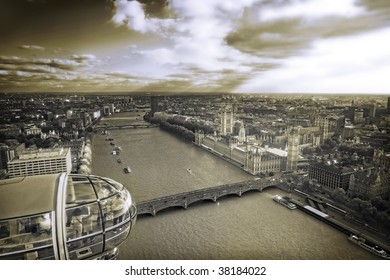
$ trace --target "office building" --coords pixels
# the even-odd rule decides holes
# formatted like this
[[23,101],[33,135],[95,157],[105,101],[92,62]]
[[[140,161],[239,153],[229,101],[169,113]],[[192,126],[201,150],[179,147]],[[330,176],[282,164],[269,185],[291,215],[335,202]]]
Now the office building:
[[314,162],[310,163],[309,168],[309,179],[316,180],[321,186],[326,187],[331,190],[339,188],[343,188],[344,190],[348,190],[350,181],[350,177],[354,172],[353,168],[343,167],[334,164],[334,162],[330,161]]
[[26,149],[16,158],[8,162],[8,176],[11,178],[16,177],[38,175],[47,174],[51,174],[63,172],[70,173],[72,169],[71,153],[70,148],[52,148],[50,149]]
[[387,102],[387,111],[390,111],[390,97],[388,97]]
[[151,111],[150,113],[152,117],[156,111],[157,113],[159,110],[159,97],[157,96],[152,96],[151,99]]
[[18,143],[16,143],[10,146],[4,145],[0,145],[0,169],[3,169],[8,170],[8,162],[12,160],[16,157],[25,149],[25,145],[24,143],[20,144]]

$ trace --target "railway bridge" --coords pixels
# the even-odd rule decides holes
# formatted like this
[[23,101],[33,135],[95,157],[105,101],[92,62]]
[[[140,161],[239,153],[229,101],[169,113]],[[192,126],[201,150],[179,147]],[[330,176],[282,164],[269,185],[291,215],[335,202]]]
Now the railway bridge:
[[250,191],[262,191],[266,188],[273,187],[278,187],[280,183],[276,181],[250,180],[236,183],[227,184],[191,191],[175,194],[137,203],[137,211],[139,215],[149,214],[155,216],[160,211],[172,207],[181,207],[185,209],[193,203],[195,202],[209,200],[216,202],[221,197],[229,195],[236,195],[241,197],[243,193]]

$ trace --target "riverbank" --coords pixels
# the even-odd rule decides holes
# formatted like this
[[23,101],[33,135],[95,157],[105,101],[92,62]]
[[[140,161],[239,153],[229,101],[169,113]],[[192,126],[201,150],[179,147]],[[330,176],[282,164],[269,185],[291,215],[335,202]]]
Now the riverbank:
[[[343,259],[374,260],[378,259],[347,240],[344,234],[298,210],[291,211],[275,203],[271,198],[276,194],[287,195],[275,187],[261,192],[247,192],[240,198],[235,195],[227,196],[220,199],[216,203],[209,201],[194,204],[185,210],[180,207],[164,210],[155,217],[147,215],[138,221],[131,235],[120,247],[118,259],[124,260],[209,259],[231,259],[306,260]],[[219,185],[250,180],[253,176],[220,158],[215,156],[160,129],[143,128],[141,129],[124,129],[110,130],[110,137],[115,138],[115,144],[122,147],[121,155],[122,163],[117,163],[117,156],[111,154],[112,146],[105,140],[107,136],[96,133],[92,142],[93,149],[92,174],[108,177],[120,182],[130,190],[136,202]],[[127,165],[131,166],[132,174],[125,174],[122,168]],[[112,123],[128,124],[128,119],[118,119]]]
[[[383,238],[368,231],[361,227],[357,226],[345,219],[345,215],[341,215],[335,211],[326,206],[326,203],[320,207],[312,207],[321,212],[319,214],[314,212],[310,210],[310,207],[320,204],[316,204],[308,205],[311,203],[307,203],[310,198],[306,197],[296,194],[288,200],[297,205],[298,209],[333,227],[346,235],[346,238],[350,236],[351,234],[359,236],[365,239],[369,242],[378,246],[382,248],[388,252],[390,252],[389,240]],[[320,214],[323,213],[324,215]]]

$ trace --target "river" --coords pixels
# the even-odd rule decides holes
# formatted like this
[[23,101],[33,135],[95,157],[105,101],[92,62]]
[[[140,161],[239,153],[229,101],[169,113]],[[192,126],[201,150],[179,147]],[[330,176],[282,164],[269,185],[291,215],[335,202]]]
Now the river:
[[[261,192],[246,192],[242,197],[230,196],[219,199],[216,203],[208,201],[189,206],[186,210],[179,208],[165,210],[154,216],[143,216],[139,217],[130,236],[120,247],[118,259],[125,260],[169,260],[204,259],[221,260],[225,259],[302,260],[323,260],[352,259],[359,260],[378,259],[377,257],[348,241],[346,235],[308,215],[298,210],[290,210],[272,201],[272,195],[284,193],[280,189],[272,188]],[[186,142],[157,128],[109,130],[110,135],[95,134],[92,143],[92,174],[109,177],[122,183],[128,188],[137,202],[168,195],[207,187],[253,179],[253,176],[194,145]],[[122,113],[105,120],[109,125],[127,123],[136,119],[136,115],[129,113]],[[122,148],[120,156],[111,154],[113,147],[105,138],[112,137],[116,145]],[[132,172],[126,175],[122,169],[129,164]],[[119,156],[123,163],[116,163]]]

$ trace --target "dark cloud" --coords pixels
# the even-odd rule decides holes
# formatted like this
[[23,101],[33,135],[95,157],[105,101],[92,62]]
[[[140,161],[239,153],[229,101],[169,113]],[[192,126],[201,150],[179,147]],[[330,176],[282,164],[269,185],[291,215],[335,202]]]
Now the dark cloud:
[[0,70],[20,71],[28,72],[43,73],[49,73],[53,72],[49,66],[41,65],[22,65],[4,64],[0,64]]
[[[390,10],[388,10],[390,1],[377,1],[361,0],[361,4],[370,9],[378,9],[374,12],[357,15],[354,17],[346,17],[338,15],[330,15],[309,20],[304,17],[293,17],[285,19],[276,19],[254,23],[248,22],[249,14],[247,18],[242,19],[241,23],[236,30],[232,32],[225,38],[225,42],[229,45],[241,51],[255,55],[279,58],[283,58],[288,57],[311,47],[311,43],[317,39],[335,37],[355,35],[364,32],[370,31],[386,25],[386,21],[390,27]],[[294,1],[279,1],[271,5],[281,5]]]
[[40,51],[44,51],[45,49],[45,48],[40,46],[34,45],[20,45],[22,46],[17,47],[21,49],[32,50],[36,51],[36,50]]
[[105,73],[104,75],[108,77],[109,78],[116,78],[126,80],[137,80],[138,78],[138,77],[124,73],[112,72],[114,73]]
[[161,18],[165,18],[172,17],[168,8],[169,4],[169,0],[151,0],[153,1],[147,0],[139,0],[138,2],[139,2],[143,5],[146,16]]
[[235,74],[229,75],[214,82],[214,90],[217,92],[234,92],[236,88],[237,88],[251,78],[252,78],[250,74],[239,74],[233,73]]
[[[56,0],[38,1],[16,0],[9,1],[7,0],[0,0],[0,34],[2,40],[13,41],[20,43],[21,38],[27,39],[35,44],[41,44],[40,37],[50,37],[58,40],[65,35],[73,37],[83,30],[90,29],[90,25],[98,25],[100,21],[104,22],[109,20],[111,13],[106,0]],[[58,36],[60,32],[62,36]]]
[[298,19],[289,19],[287,20],[280,20],[247,26],[243,26],[228,35],[225,39],[226,43],[244,52],[256,55],[265,56],[265,55],[279,58],[280,57],[287,57],[296,51],[296,50],[306,46],[312,39],[307,29],[303,33],[301,28],[302,22]]
[[360,5],[364,6],[371,10],[390,10],[390,1],[386,0],[356,0],[357,4]]
[[8,91],[18,91],[20,90],[25,91],[29,91],[39,89],[43,89],[51,85],[58,84],[59,80],[56,75],[46,74],[45,75],[28,72],[18,71],[8,71],[6,75],[0,75],[0,89]]
[[81,67],[86,66],[88,61],[94,60],[94,56],[90,55],[75,55],[70,58],[72,59],[62,58],[30,58],[15,56],[0,56],[0,65],[12,65],[16,68],[21,67],[29,67],[33,65],[45,66],[63,70],[67,70],[71,71],[80,69]]
[[175,73],[177,74],[173,74],[168,77],[171,77],[173,79],[191,79],[192,75],[188,74],[180,73],[182,74],[178,73]]
[[253,77],[250,74],[246,73],[237,74],[236,71],[228,69],[217,73],[213,71],[206,71],[196,67],[190,68],[191,74],[174,74],[169,76],[169,80],[159,81],[142,88],[142,90],[151,91],[155,91],[159,88],[164,90],[167,86],[171,91],[178,92],[231,92],[244,82]]
[[73,55],[69,58],[39,58],[31,57],[9,56],[0,56],[0,89],[9,91],[16,90],[30,91],[33,90],[49,90],[68,89],[75,88],[75,84],[89,84],[90,80],[96,81],[98,79],[91,79],[91,77],[96,78],[97,74],[86,73],[85,69],[90,65],[91,61],[95,63],[96,58],[92,55]]
[[93,55],[88,54],[85,54],[81,55],[73,55],[72,54],[71,59],[79,63],[82,63],[95,60],[97,58]]
[[199,87],[195,87],[191,81],[177,80],[160,80],[162,81],[152,82],[145,86],[143,86],[136,88],[136,91],[146,92],[150,91],[151,92],[177,92],[175,93],[182,92],[190,92],[195,90],[195,89],[200,91],[203,90]]
[[[345,4],[329,4],[329,9],[318,0],[261,0],[250,6],[249,1],[231,2],[231,11],[217,2],[197,4],[179,0],[138,0],[134,11],[134,2],[122,0],[121,10],[115,9],[120,0],[0,0],[0,35],[4,43],[0,47],[0,89],[11,88],[42,89],[124,90],[188,92],[193,91],[208,92],[212,91],[227,92],[232,91],[251,80],[254,85],[261,79],[272,80],[275,75],[266,75],[284,67],[299,56],[299,66],[307,62],[307,57],[311,55],[315,66],[325,64],[319,57],[329,49],[336,52],[326,44],[320,55],[314,51],[319,45],[342,40],[390,26],[390,0],[356,0],[353,7],[349,1],[337,2]],[[347,73],[352,69],[344,66],[331,68],[333,75],[338,68]],[[73,54],[86,52],[98,54],[101,60],[90,54]],[[113,14],[117,15],[117,25],[113,25]],[[343,56],[335,56],[335,66]],[[125,51],[125,45],[133,46]],[[324,11],[317,9],[317,5],[322,7]]]

